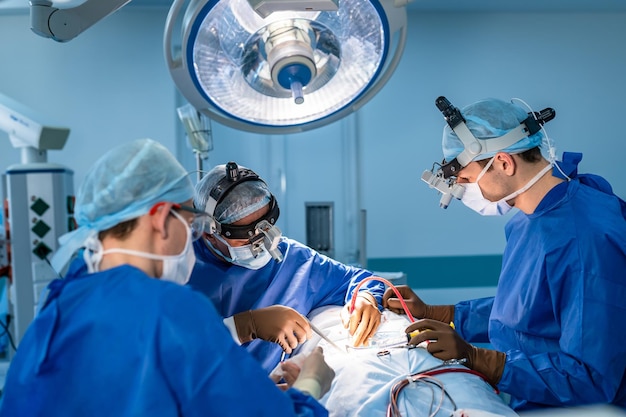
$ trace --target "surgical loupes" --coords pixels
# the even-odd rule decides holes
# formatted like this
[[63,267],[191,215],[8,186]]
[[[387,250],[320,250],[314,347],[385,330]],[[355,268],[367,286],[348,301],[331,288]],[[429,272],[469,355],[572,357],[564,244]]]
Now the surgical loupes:
[[436,169],[434,165],[431,170],[425,170],[420,178],[428,184],[430,188],[434,188],[442,194],[440,201],[440,208],[446,209],[450,203],[453,197],[459,199],[461,199],[464,192],[464,188],[462,185],[458,184],[452,179],[445,179],[441,168]]

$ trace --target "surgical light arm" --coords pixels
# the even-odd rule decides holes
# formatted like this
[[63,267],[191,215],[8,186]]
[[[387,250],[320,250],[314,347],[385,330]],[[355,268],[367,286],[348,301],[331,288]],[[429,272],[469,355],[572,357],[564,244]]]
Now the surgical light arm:
[[52,1],[46,0],[30,0],[31,29],[37,34],[43,37],[47,37],[59,42],[65,42],[71,40],[102,19],[116,11],[128,3],[133,0],[87,0],[77,6],[61,9],[54,6]]
[[338,0],[291,0],[287,1],[283,0],[248,0],[248,2],[257,14],[263,18],[265,18],[274,12],[285,11],[338,11]]

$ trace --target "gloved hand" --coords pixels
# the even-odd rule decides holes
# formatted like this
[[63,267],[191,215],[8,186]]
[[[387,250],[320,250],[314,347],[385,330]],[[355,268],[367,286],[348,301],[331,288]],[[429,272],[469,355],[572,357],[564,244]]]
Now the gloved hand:
[[239,338],[242,344],[257,338],[276,343],[278,343],[288,355],[301,343],[303,343],[312,336],[311,328],[307,319],[295,310],[289,307],[278,305],[267,307],[235,314],[233,317]]
[[468,343],[449,325],[435,320],[423,319],[410,324],[404,331],[408,334],[415,331],[421,332],[409,340],[409,345],[416,346],[423,342],[427,343],[426,347],[429,353],[442,360],[459,359],[465,358],[467,367],[476,371],[484,375],[489,383],[495,386],[500,381],[506,360],[506,354],[495,350],[479,348]]
[[349,311],[352,302],[347,303],[341,312],[341,317],[344,328],[349,328],[349,334],[353,336],[354,347],[357,347],[365,344],[376,332],[381,321],[381,314],[378,308],[378,305],[374,296],[367,292],[358,292],[354,310],[351,315]]
[[298,376],[305,360],[308,356],[310,352],[303,352],[301,351],[296,354],[283,361],[279,362],[269,374],[270,379],[277,383],[282,379],[291,387]]
[[[425,303],[406,285],[399,285],[396,288],[404,300],[411,314],[416,318],[427,318],[437,320],[448,324],[454,320],[454,305],[429,305]],[[398,314],[406,314],[400,302],[392,288],[388,288],[383,295],[383,307],[388,309]]]
[[[284,361],[286,362],[280,362],[274,370],[270,374],[270,379],[276,383],[277,387],[283,391],[285,391],[291,387],[292,387],[294,383],[299,375],[301,370],[300,366],[294,362]],[[285,382],[280,382],[282,380]]]
[[304,361],[299,375],[294,383],[292,387],[301,391],[309,393],[313,398],[318,399],[328,392],[331,386],[332,381],[335,376],[334,370],[328,366],[324,359],[322,348],[318,346],[312,351]]

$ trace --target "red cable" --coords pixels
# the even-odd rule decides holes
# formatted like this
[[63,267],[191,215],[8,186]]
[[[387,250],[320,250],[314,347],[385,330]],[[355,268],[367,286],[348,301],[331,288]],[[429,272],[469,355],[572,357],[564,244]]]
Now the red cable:
[[395,286],[391,282],[381,277],[371,276],[366,278],[359,283],[353,292],[350,308],[349,310],[350,314],[354,311],[356,300],[355,294],[358,295],[358,291],[362,285],[366,282],[374,280],[380,281],[384,283],[392,289],[398,298],[410,322],[414,322],[415,320],[409,310],[404,300],[399,292]]

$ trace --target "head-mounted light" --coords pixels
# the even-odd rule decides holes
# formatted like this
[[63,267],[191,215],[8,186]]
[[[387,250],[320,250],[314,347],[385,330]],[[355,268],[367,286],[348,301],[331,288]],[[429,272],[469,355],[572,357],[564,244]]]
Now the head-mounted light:
[[463,151],[455,158],[450,161],[444,161],[440,164],[435,163],[430,171],[426,170],[422,175],[422,180],[443,194],[439,205],[443,208],[447,208],[452,198],[461,199],[465,188],[455,182],[458,172],[480,155],[503,150],[523,139],[538,132],[543,124],[555,118],[555,110],[547,107],[540,112],[529,112],[528,117],[517,126],[502,136],[486,140],[476,138],[467,126],[466,121],[460,110],[451,104],[443,95],[436,99],[435,104],[442,114],[448,125],[452,129],[464,146]]
[[280,262],[283,258],[282,253],[277,249],[282,233],[275,224],[278,219],[280,212],[277,201],[274,196],[270,194],[269,210],[264,216],[247,225],[235,225],[223,224],[217,221],[214,216],[215,208],[236,186],[246,181],[264,181],[252,170],[238,167],[236,163],[230,162],[225,166],[226,174],[213,188],[210,192],[205,211],[211,219],[206,231],[210,234],[219,234],[229,239],[246,239],[250,241],[252,253],[256,256],[265,248],[276,261]]

